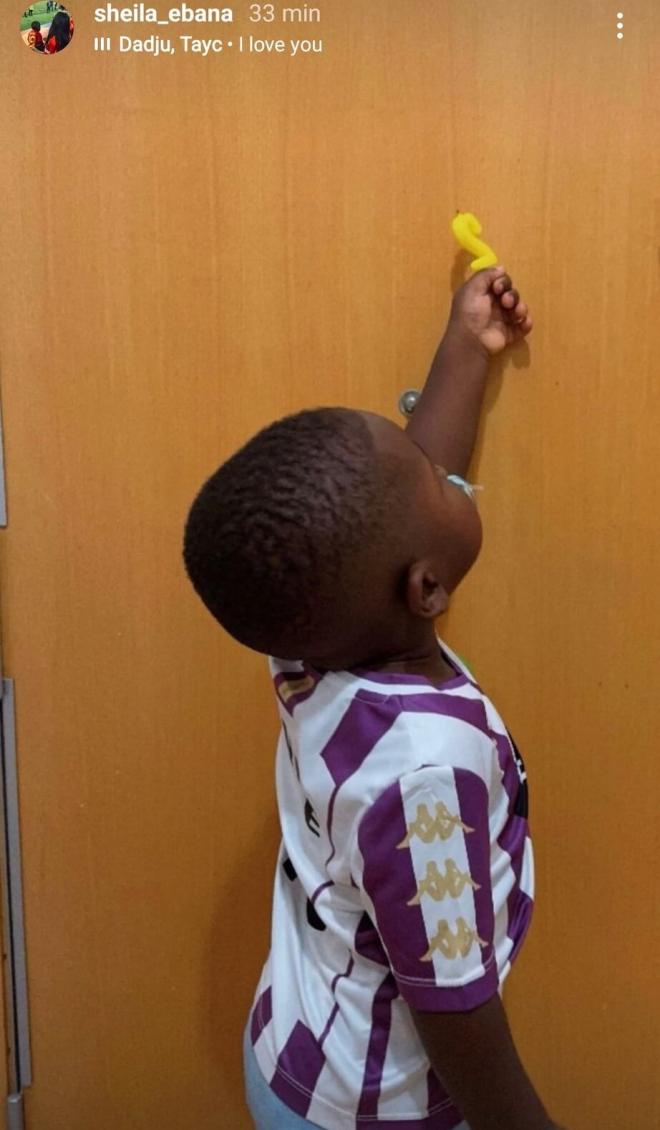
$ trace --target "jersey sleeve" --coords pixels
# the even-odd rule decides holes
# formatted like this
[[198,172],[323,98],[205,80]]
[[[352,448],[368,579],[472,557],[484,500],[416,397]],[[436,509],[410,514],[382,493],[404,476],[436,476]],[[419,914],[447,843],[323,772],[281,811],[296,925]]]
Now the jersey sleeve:
[[402,997],[412,1006],[423,1011],[468,1011],[483,1004],[497,992],[499,982],[494,947],[494,919],[490,865],[489,800],[486,783],[477,772],[451,766],[427,766],[404,775],[383,791],[361,817],[354,846],[354,874],[363,876],[360,885],[370,916],[379,933]]

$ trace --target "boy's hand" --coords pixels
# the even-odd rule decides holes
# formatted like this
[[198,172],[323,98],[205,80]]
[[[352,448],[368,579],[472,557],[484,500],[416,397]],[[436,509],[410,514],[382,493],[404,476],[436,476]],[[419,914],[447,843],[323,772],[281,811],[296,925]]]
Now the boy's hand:
[[476,348],[488,359],[502,351],[506,346],[514,344],[523,339],[531,330],[533,325],[526,303],[520,301],[519,295],[503,265],[476,272],[454,295],[447,330],[450,336]]

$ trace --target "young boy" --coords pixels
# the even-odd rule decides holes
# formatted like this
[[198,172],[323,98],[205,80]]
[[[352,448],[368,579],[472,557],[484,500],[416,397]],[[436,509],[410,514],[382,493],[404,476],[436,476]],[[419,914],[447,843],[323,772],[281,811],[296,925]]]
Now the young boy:
[[29,46],[38,51],[45,52],[45,47],[41,30],[41,25],[40,21],[36,20],[31,23],[31,29],[28,33],[27,40]]
[[483,533],[467,475],[491,357],[530,333],[532,321],[503,267],[478,272],[458,291],[425,388],[405,429],[376,414],[324,407],[283,418],[256,435],[207,480],[190,508],[184,538],[184,558],[189,577],[205,605],[234,638],[269,657],[281,724],[275,769],[282,838],[276,869],[270,953],[259,980],[244,1037],[247,1100],[258,1130],[377,1128],[385,1130],[546,1130],[554,1126],[517,1056],[501,1001],[502,986],[529,927],[534,890],[533,856],[527,819],[527,782],[522,758],[501,717],[461,659],[435,635],[434,622],[478,556]]

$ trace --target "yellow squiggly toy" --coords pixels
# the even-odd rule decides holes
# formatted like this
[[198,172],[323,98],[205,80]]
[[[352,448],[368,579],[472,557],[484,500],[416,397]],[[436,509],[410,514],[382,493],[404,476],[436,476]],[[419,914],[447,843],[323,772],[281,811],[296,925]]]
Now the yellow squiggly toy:
[[477,237],[481,235],[482,227],[477,218],[470,212],[458,212],[451,224],[453,233],[460,245],[469,252],[478,256],[470,265],[472,271],[478,271],[495,265],[499,262],[496,253],[484,242]]

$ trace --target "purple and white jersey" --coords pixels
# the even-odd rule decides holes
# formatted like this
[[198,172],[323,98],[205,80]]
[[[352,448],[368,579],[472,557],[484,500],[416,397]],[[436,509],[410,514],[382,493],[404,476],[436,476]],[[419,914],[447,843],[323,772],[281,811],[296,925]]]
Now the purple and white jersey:
[[527,782],[521,755],[496,710],[457,655],[438,636],[438,643],[457,675],[438,688],[425,677],[363,670],[320,672],[302,661],[269,659],[282,725],[276,756],[276,784],[282,836],[274,883],[271,946],[254,998],[249,1025],[258,1065],[275,1093],[295,1112],[326,1130],[395,1126],[407,1130],[452,1130],[463,1118],[431,1067],[407,1006],[430,1012],[469,1011],[499,993],[529,927],[534,896],[534,864],[527,817]]

